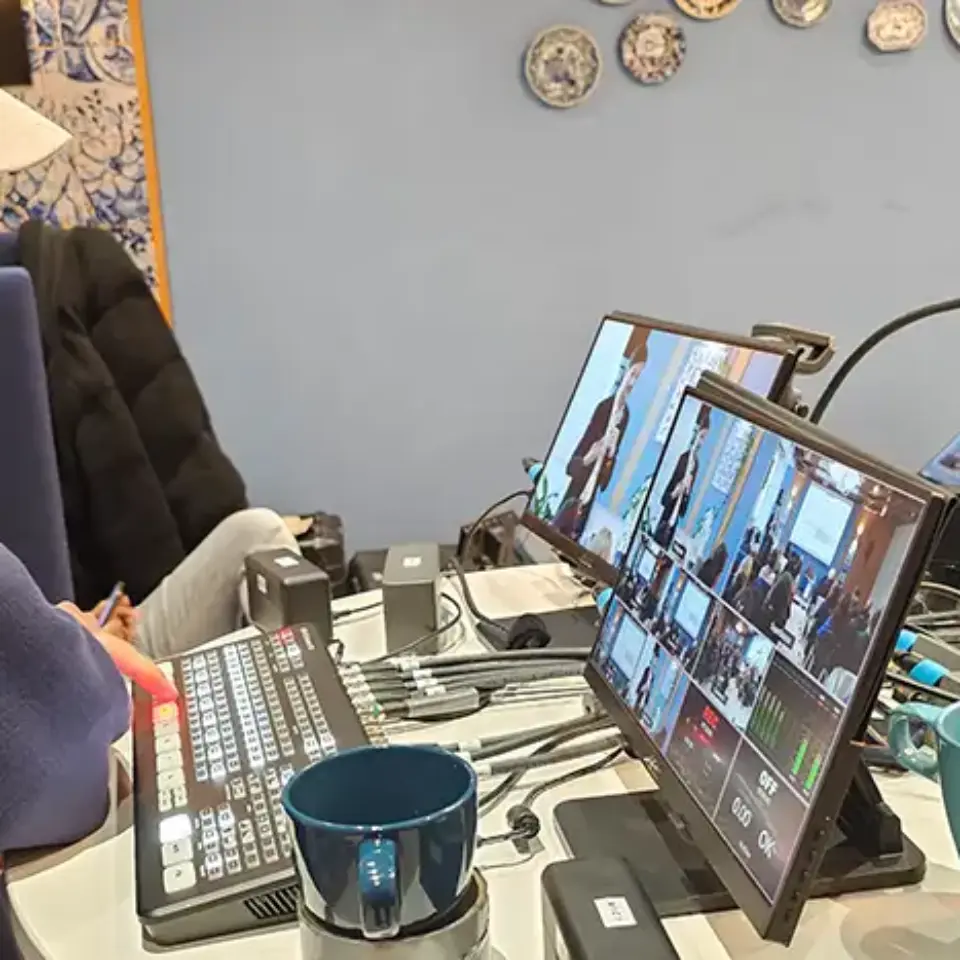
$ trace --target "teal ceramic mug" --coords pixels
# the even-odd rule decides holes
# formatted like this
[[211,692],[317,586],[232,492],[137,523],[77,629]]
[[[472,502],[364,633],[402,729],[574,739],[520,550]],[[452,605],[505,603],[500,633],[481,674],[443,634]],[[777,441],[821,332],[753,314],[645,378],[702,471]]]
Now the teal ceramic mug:
[[[891,717],[888,739],[893,753],[902,765],[915,772],[940,783],[948,820],[958,852],[960,849],[960,703],[943,708],[927,704],[909,703],[897,707]],[[927,745],[917,746],[912,733],[918,724],[934,731],[936,748]]]

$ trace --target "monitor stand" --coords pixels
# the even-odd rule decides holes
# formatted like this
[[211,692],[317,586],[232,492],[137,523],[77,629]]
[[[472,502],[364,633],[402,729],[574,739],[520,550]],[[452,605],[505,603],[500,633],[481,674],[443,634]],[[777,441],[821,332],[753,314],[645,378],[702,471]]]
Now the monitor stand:
[[[556,822],[572,855],[577,858],[610,857],[624,859],[653,902],[661,918],[735,909],[736,904],[699,850],[651,791],[566,801],[555,809]],[[918,884],[926,873],[925,855],[902,833],[900,820],[883,800],[871,774],[861,760],[842,807],[832,844],[828,849],[810,896],[823,897]]]
[[[596,640],[602,618],[602,614],[594,603],[589,605],[534,614],[543,621],[551,638],[549,645],[551,649],[591,648]],[[506,629],[502,639],[485,633],[488,642],[497,649],[506,648],[507,634],[516,618],[502,618],[494,620]]]

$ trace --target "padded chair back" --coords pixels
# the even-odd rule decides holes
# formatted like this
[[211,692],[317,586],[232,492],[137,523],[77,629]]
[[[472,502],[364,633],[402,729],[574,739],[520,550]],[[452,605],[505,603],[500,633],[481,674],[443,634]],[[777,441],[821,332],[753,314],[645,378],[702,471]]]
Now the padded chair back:
[[72,598],[72,584],[65,525],[35,298],[30,277],[23,268],[2,265],[15,259],[15,243],[6,235],[0,235],[0,541],[21,559],[51,603]]

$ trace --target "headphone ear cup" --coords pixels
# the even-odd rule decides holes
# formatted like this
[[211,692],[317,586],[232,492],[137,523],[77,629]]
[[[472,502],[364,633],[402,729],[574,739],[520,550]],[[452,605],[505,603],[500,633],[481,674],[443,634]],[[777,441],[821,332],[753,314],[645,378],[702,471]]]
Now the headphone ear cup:
[[546,647],[551,641],[551,636],[543,620],[538,616],[531,614],[524,614],[516,619],[510,629],[508,635],[507,648],[511,650],[526,649],[538,649]]

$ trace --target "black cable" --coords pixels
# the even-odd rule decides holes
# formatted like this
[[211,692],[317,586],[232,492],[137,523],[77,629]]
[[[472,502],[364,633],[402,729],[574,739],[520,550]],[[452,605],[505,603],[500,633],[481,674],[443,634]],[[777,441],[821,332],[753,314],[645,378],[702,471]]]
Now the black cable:
[[923,319],[960,309],[960,299],[952,299],[922,307],[898,317],[876,330],[861,343],[840,366],[821,394],[809,418],[811,423],[819,423],[830,402],[851,372],[866,355],[882,342],[900,330]]
[[526,807],[532,807],[533,803],[542,795],[551,790],[603,769],[615,760],[623,752],[622,747],[618,747],[599,759],[553,779],[537,785],[528,792],[522,801],[522,805]]
[[585,733],[602,730],[606,726],[612,726],[614,722],[605,716],[596,717],[582,716],[558,726],[545,735],[543,731],[534,729],[526,733],[522,733],[485,743],[481,742],[480,748],[470,754],[471,761],[484,761],[534,745],[549,738],[567,734],[569,732],[580,732]]
[[378,609],[383,606],[383,601],[377,601],[368,604],[353,608],[334,611],[332,618],[335,623],[343,619]]
[[498,500],[484,511],[474,522],[461,542],[456,555],[456,559],[461,562],[468,557],[472,542],[481,526],[494,512],[516,498],[523,497],[529,497],[532,491],[528,489],[523,489],[514,492]]
[[463,608],[457,599],[451,594],[444,592],[441,595],[441,599],[452,605],[455,610],[454,616],[438,628],[395,650],[365,661],[355,661],[356,665],[374,664],[410,653],[417,648],[447,632],[463,620]]
[[469,611],[478,622],[487,624],[506,637],[508,633],[507,627],[498,623],[480,611],[475,602],[463,568],[459,558],[453,558],[449,563],[457,578],[463,598]]
[[[488,793],[479,798],[479,811],[484,812],[493,807],[509,793],[528,771],[522,770],[510,774]],[[597,733],[595,729],[587,728],[557,735],[544,743],[530,754],[531,757],[540,756],[550,752],[567,743],[586,735]]]

